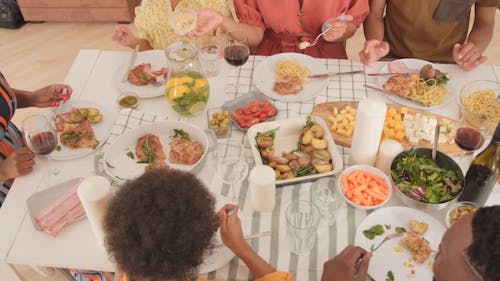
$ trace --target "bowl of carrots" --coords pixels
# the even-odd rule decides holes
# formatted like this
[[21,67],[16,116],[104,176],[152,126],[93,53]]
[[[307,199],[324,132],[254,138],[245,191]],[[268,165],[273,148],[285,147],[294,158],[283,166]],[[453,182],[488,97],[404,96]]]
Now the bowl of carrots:
[[347,203],[354,207],[359,209],[370,210],[375,209],[385,204],[390,198],[392,194],[392,184],[390,178],[381,170],[372,166],[359,164],[349,167],[343,171],[338,179],[338,187],[339,191],[343,196]]

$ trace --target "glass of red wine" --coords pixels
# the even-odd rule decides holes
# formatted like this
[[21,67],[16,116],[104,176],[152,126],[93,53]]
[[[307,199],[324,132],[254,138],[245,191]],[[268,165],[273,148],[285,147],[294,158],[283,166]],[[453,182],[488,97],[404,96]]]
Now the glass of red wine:
[[45,157],[47,160],[47,168],[42,179],[46,183],[50,185],[52,182],[52,178],[60,172],[51,165],[50,153],[54,151],[58,144],[57,132],[53,124],[43,115],[32,115],[22,121],[22,131],[26,145],[36,154]]
[[[248,40],[246,36],[243,32],[228,32],[226,38],[226,44],[224,48],[224,57],[227,63],[235,67],[238,67],[237,72],[241,72],[241,66],[245,64],[249,58],[250,52],[248,45]],[[240,74],[236,75],[235,88],[235,92],[238,92],[239,84],[239,80]]]
[[455,144],[463,150],[469,152],[473,152],[481,147],[484,143],[484,138],[483,133],[479,130],[475,128],[471,127],[461,127],[456,130],[455,136]]

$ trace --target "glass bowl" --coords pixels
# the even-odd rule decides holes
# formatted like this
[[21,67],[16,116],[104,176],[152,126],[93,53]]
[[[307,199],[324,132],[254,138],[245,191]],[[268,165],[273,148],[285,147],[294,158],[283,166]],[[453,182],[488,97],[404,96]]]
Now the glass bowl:
[[461,202],[457,202],[451,205],[446,214],[446,225],[448,228],[452,226],[458,219],[470,213],[478,210],[480,206],[476,203],[472,202],[463,201]]
[[225,138],[230,136],[231,130],[231,123],[230,119],[229,112],[221,107],[214,108],[209,108],[207,111],[207,122],[208,128],[213,131],[217,138]]
[[[468,83],[461,89],[459,98],[460,118],[471,126],[481,130],[489,127],[490,120],[495,124],[500,121],[500,103],[498,99],[500,92],[500,83],[495,81],[485,80],[476,80]],[[482,92],[486,93],[489,92],[493,95],[488,99],[486,103],[479,104],[479,101],[476,106],[469,104],[477,94]],[[486,112],[480,112],[486,109],[485,104],[489,104],[490,111]]]

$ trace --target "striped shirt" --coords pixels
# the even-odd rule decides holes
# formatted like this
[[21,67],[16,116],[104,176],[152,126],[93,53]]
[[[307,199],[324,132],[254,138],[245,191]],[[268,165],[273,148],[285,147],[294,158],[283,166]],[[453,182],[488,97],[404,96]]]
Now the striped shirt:
[[[0,71],[0,155],[1,159],[7,158],[16,149],[23,145],[23,140],[21,132],[19,130],[11,121],[17,107],[17,102],[15,94],[11,87],[9,86],[2,73]],[[12,183],[12,179],[4,182],[0,182],[0,206],[1,206]]]

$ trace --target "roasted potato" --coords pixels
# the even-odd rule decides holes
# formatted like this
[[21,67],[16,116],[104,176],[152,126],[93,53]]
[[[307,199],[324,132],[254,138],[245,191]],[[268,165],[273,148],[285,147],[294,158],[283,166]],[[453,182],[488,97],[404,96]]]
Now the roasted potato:
[[333,170],[333,165],[331,164],[316,164],[314,165],[313,165],[315,170],[319,173],[322,173],[327,172]]
[[302,143],[303,145],[307,145],[311,144],[311,142],[314,137],[314,135],[311,130],[306,130],[308,131],[305,131],[302,137]]
[[316,150],[322,150],[327,148],[328,144],[326,140],[322,139],[313,138],[311,141],[312,147]]
[[257,145],[261,148],[268,148],[273,146],[273,137],[269,136],[258,136],[256,139]]
[[315,138],[319,139],[322,138],[324,134],[324,130],[320,125],[316,124],[310,128],[310,130],[313,134]]

